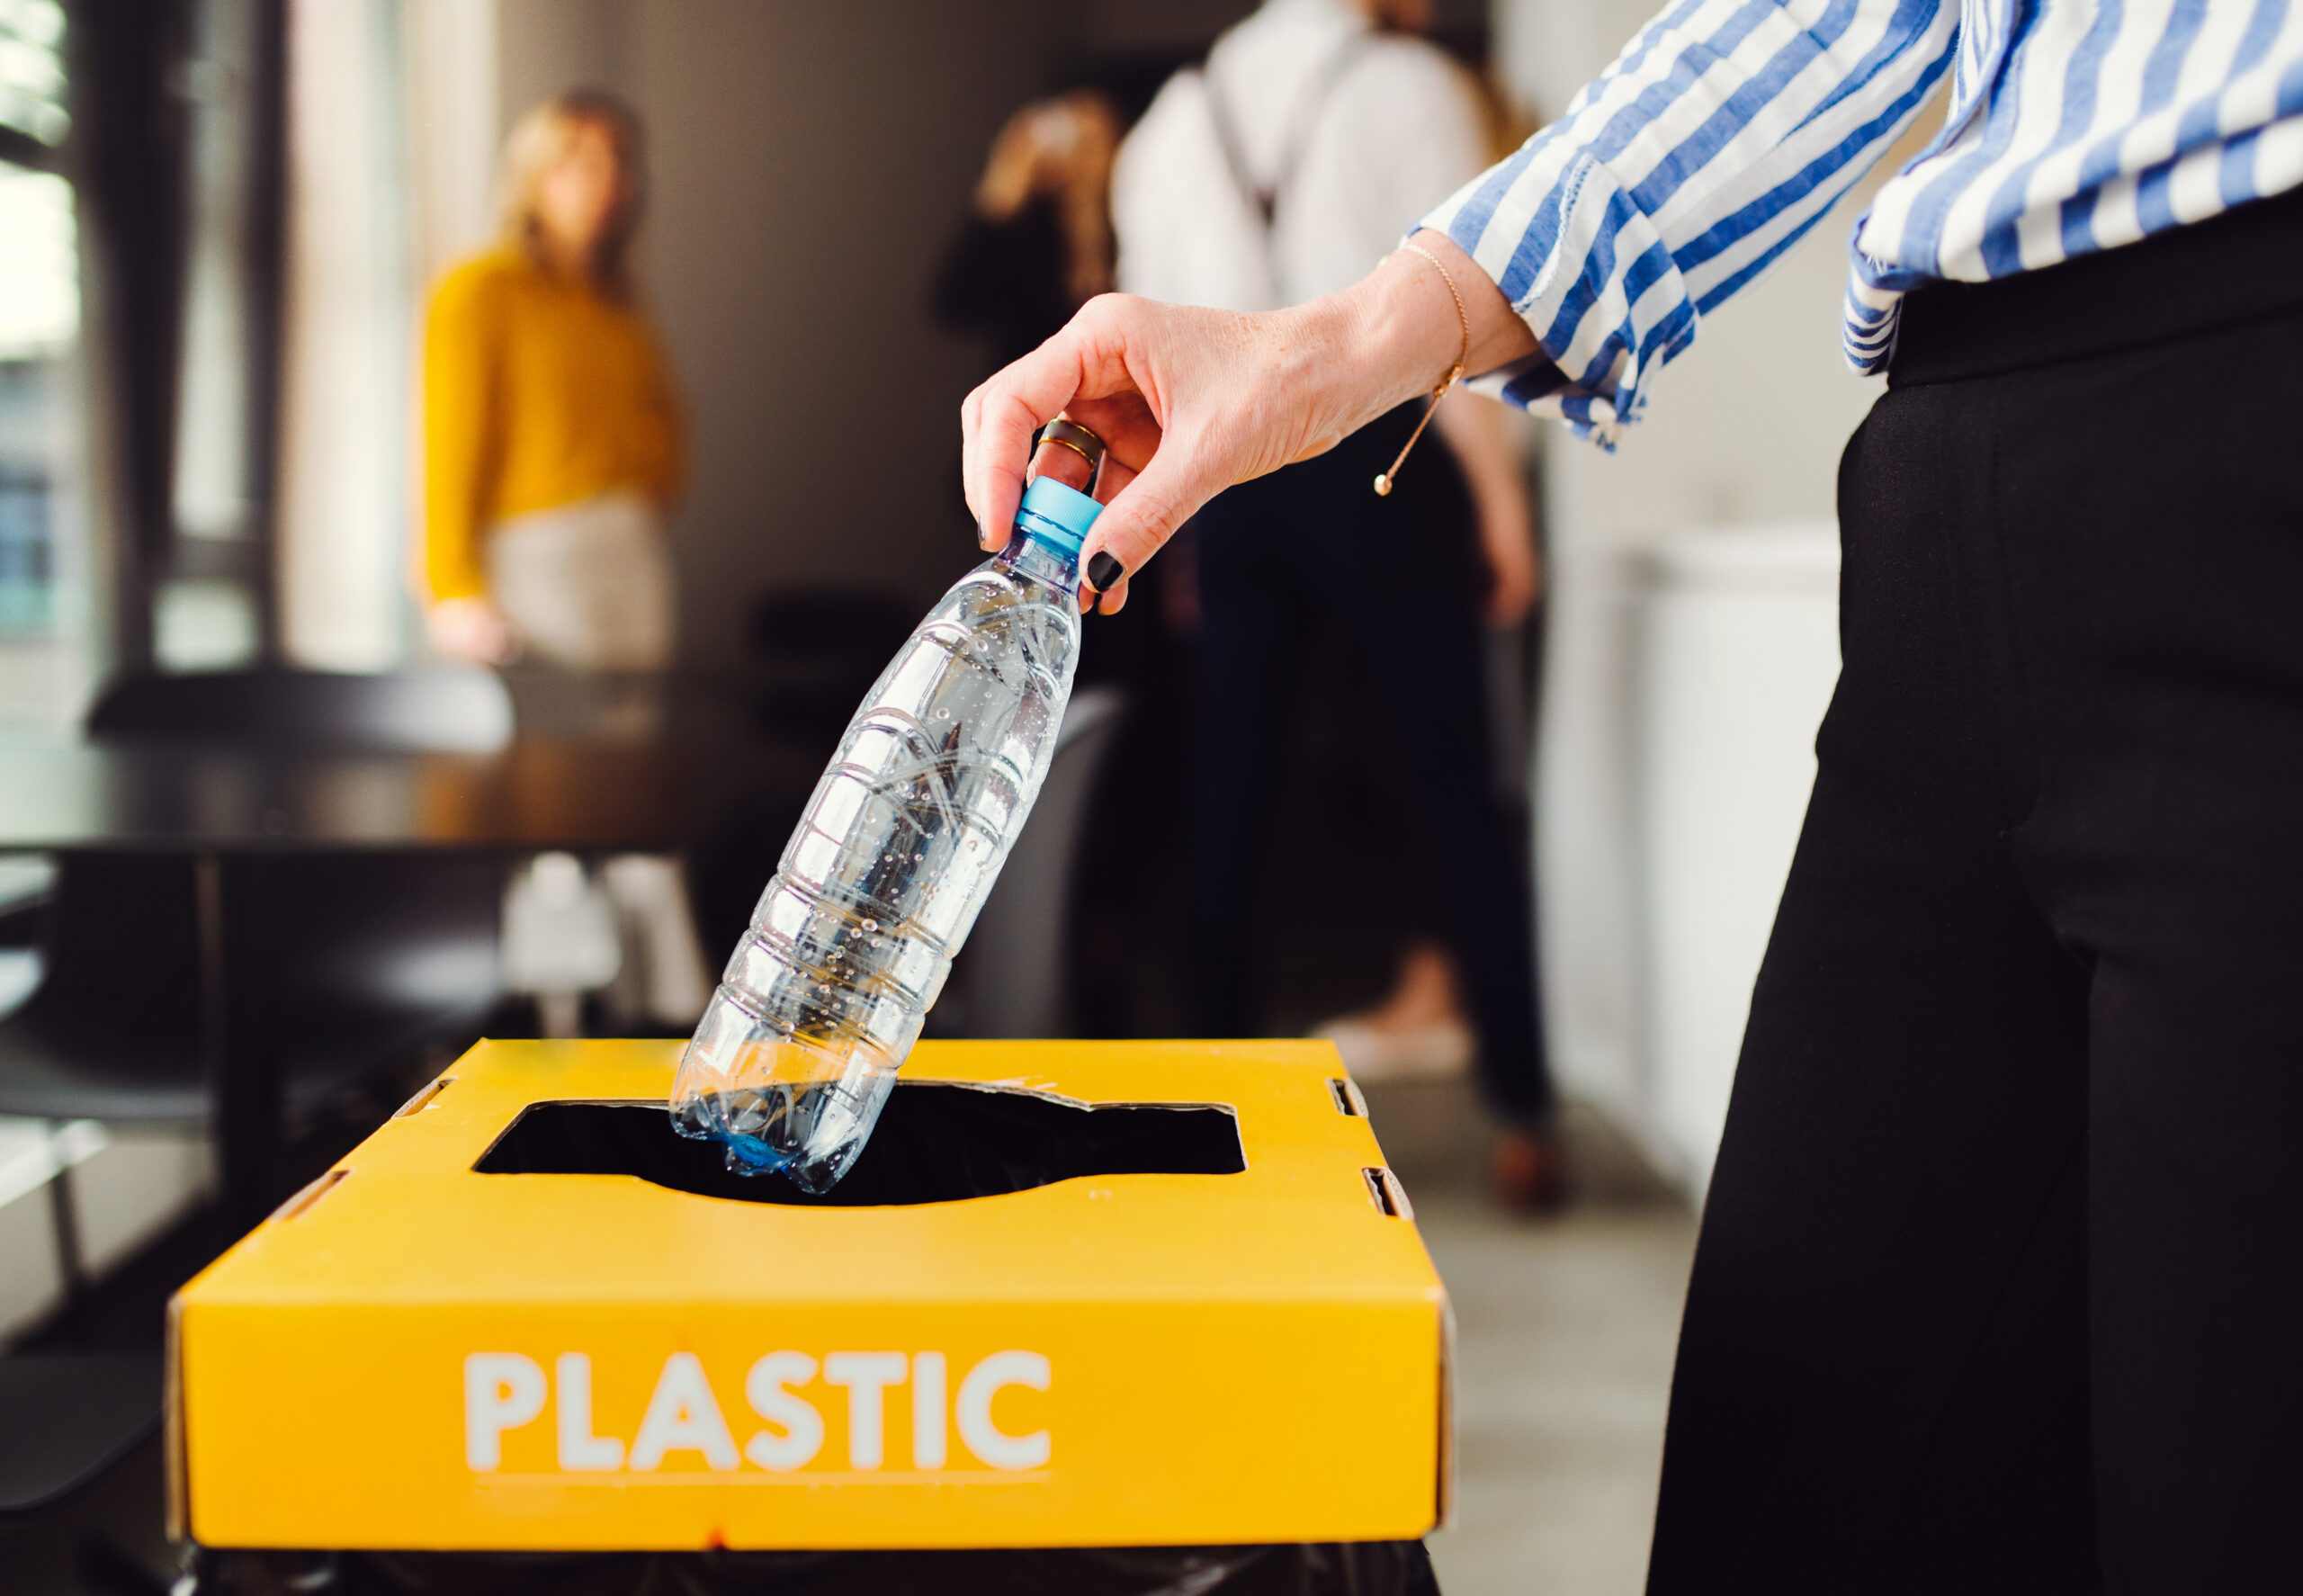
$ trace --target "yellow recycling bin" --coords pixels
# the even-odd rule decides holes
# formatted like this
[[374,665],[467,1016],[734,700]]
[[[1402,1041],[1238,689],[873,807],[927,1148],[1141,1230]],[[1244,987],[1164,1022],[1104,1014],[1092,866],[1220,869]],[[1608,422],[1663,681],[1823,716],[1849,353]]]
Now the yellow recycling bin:
[[1436,1526],[1448,1495],[1448,1312],[1444,1292],[1337,1056],[1326,1043],[923,1043],[907,1063],[879,1134],[829,1205],[803,1197],[784,1179],[724,1174],[715,1148],[674,1136],[663,1111],[677,1042],[483,1042],[353,1152],[182,1290],[171,1310],[170,1498],[176,1529],[210,1547],[408,1549],[953,1548],[1411,1539]]

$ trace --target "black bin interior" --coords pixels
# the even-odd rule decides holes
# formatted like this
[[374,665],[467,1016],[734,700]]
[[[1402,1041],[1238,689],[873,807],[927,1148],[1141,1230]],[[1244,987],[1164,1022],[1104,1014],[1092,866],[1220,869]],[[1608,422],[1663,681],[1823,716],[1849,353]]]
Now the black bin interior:
[[481,1174],[620,1174],[694,1195],[781,1205],[842,1207],[915,1205],[1007,1194],[1078,1178],[1145,1173],[1223,1175],[1245,1171],[1235,1117],[1228,1108],[1214,1105],[1078,1107],[1028,1092],[928,1082],[898,1082],[868,1143],[849,1173],[827,1194],[808,1195],[779,1174],[747,1175],[728,1170],[721,1145],[679,1135],[663,1103],[557,1101],[531,1104],[473,1167]]

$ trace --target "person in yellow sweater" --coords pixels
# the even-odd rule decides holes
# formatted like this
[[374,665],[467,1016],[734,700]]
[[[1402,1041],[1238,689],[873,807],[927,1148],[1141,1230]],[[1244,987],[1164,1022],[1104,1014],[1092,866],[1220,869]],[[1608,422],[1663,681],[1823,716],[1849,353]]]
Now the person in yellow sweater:
[[[433,293],[423,345],[422,573],[430,636],[440,653],[476,664],[506,665],[516,659],[595,675],[583,679],[641,686],[671,663],[675,593],[662,521],[679,488],[685,462],[680,410],[658,340],[635,302],[629,257],[645,196],[640,130],[633,113],[613,96],[582,89],[560,94],[526,114],[508,137],[503,163],[503,234],[496,247],[448,271]],[[692,1026],[711,989],[677,863],[668,856],[627,856],[609,861],[600,878],[617,933],[616,974],[600,995],[613,1027]],[[548,924],[592,892],[579,863],[551,855],[521,871],[511,891],[503,957],[515,989],[533,992],[546,1034],[574,1034],[581,993],[571,990],[565,942]],[[653,713],[647,694],[607,706]],[[593,730],[632,730],[607,713]]]
[[524,116],[507,139],[503,168],[504,233],[496,247],[448,271],[433,293],[423,345],[423,570],[430,638],[443,654],[476,663],[502,664],[517,658],[587,671],[659,671],[669,663],[674,638],[674,590],[661,523],[680,486],[684,465],[683,420],[658,339],[634,300],[629,258],[645,195],[638,120],[619,100],[594,90],[560,94]]

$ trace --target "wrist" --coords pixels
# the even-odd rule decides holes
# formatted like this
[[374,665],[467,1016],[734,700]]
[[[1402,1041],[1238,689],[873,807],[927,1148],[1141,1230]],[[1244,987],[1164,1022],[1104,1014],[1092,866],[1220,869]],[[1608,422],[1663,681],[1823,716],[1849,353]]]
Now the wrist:
[[1378,414],[1419,395],[1429,393],[1445,381],[1465,346],[1464,327],[1453,293],[1429,262],[1410,253],[1396,250],[1349,292],[1357,299],[1354,331],[1357,356],[1382,390],[1373,413]]
[[1461,327],[1447,289],[1427,264],[1394,253],[1358,284],[1282,312],[1280,390],[1316,395],[1312,431],[1333,442],[1412,398],[1429,393],[1444,379],[1461,345]]

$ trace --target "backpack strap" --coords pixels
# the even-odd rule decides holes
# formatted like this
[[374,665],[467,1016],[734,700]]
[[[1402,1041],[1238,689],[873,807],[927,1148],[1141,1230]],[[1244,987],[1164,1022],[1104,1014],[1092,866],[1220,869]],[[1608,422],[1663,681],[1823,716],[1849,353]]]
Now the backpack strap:
[[1267,241],[1275,219],[1277,201],[1288,188],[1307,151],[1321,114],[1332,93],[1364,53],[1374,34],[1369,31],[1356,31],[1333,51],[1313,80],[1311,90],[1300,105],[1278,169],[1269,185],[1256,184],[1247,162],[1235,121],[1211,74],[1202,67],[1200,74],[1216,138],[1238,190],[1261,219]]

